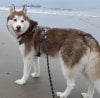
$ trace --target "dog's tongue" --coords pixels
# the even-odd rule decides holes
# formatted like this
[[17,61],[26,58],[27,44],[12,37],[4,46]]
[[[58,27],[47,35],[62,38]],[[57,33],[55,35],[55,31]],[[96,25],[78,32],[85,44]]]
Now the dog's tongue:
[[21,33],[16,31],[16,35],[18,38],[21,34]]

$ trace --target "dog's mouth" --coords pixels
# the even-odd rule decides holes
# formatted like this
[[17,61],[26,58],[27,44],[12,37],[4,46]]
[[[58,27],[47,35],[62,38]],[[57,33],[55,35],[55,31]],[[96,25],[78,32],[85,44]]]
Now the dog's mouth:
[[17,37],[21,35],[21,31],[19,30],[14,30]]
[[15,30],[13,27],[13,29],[15,33],[17,38],[22,34],[21,30],[17,30],[19,29]]

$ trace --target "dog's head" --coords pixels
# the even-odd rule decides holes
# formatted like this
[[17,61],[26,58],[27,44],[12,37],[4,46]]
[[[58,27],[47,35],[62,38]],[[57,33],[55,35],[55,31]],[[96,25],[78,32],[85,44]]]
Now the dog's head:
[[27,14],[27,7],[25,6],[23,6],[23,9],[19,11],[16,11],[15,7],[13,4],[10,9],[10,13],[7,19],[7,26],[11,34],[15,37],[17,37],[21,35],[26,32],[29,27],[29,22]]

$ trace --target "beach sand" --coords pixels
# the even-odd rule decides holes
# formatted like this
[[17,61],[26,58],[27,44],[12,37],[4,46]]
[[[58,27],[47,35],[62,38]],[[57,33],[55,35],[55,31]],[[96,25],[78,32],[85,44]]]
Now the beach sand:
[[[14,81],[17,79],[21,78],[22,74],[23,66],[22,58],[20,52],[18,48],[18,44],[13,38],[8,31],[6,25],[6,18],[8,14],[8,11],[0,11],[0,98],[52,98],[52,97],[49,84],[47,69],[46,64],[46,59],[44,58],[41,59],[41,73],[40,78],[33,79],[35,78],[30,77],[26,85],[20,86],[15,84]],[[99,42],[100,40],[100,18],[86,17],[69,16],[57,15],[43,14],[29,13],[30,17],[33,19],[38,21],[40,25],[54,27],[73,28],[81,29],[82,30],[91,33]],[[64,79],[61,73],[60,64],[60,62],[56,59],[51,59],[50,57],[50,65],[54,87],[55,92],[60,91],[64,91],[66,87],[66,84]],[[69,97],[72,98],[81,98],[80,93],[88,91],[87,90],[87,88],[88,84],[82,75],[79,75],[76,80],[76,86],[74,90],[72,92]],[[95,91],[94,98],[100,98],[100,93],[99,95],[97,91]]]

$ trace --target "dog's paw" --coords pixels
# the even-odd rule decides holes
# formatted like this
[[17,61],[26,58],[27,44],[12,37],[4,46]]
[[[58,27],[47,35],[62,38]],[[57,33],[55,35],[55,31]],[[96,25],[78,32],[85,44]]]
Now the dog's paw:
[[41,75],[38,73],[31,73],[31,75],[33,78],[37,78]]
[[57,97],[60,98],[67,98],[64,93],[60,92],[56,92]]
[[86,93],[81,93],[81,96],[84,98],[94,98],[90,96]]
[[19,85],[23,85],[27,82],[26,81],[22,79],[19,79],[14,82]]

